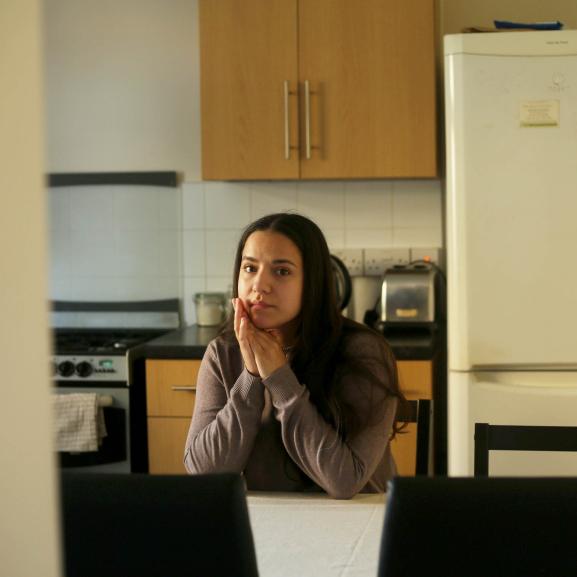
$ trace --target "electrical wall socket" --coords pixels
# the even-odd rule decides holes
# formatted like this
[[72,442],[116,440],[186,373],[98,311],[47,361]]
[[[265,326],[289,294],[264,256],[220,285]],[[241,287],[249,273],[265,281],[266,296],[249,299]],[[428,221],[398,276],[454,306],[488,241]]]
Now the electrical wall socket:
[[343,262],[351,276],[362,276],[364,273],[364,268],[363,249],[338,249],[331,252]]
[[398,264],[408,264],[410,257],[410,250],[408,249],[364,249],[364,274],[367,276],[383,276],[386,269]]
[[411,248],[411,261],[420,260],[425,260],[433,263],[441,267],[442,267],[441,258],[441,248]]

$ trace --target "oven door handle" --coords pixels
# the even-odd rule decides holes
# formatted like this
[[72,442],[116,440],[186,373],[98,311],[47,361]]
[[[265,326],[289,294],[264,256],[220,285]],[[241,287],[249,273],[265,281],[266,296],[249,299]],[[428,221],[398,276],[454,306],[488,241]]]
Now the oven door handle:
[[175,391],[179,392],[180,391],[190,391],[195,392],[196,390],[196,386],[171,386],[172,390]]
[[114,400],[112,396],[108,395],[98,395],[97,398],[97,403],[99,407],[109,407],[113,405],[114,404]]

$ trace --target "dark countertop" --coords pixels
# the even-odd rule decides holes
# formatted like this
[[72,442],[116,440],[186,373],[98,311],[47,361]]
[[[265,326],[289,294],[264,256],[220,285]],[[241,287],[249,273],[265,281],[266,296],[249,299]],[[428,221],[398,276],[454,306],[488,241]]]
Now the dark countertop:
[[155,359],[202,359],[207,346],[210,341],[215,338],[218,332],[218,327],[201,327],[197,325],[190,325],[166,334],[160,337],[147,342],[137,348],[139,357]]
[[[134,357],[156,359],[202,359],[205,350],[209,342],[217,336],[218,327],[200,327],[195,324],[169,333],[133,349]],[[406,332],[401,334],[385,335],[392,348],[397,360],[429,360],[433,358],[438,346],[438,335],[427,333],[413,334]]]

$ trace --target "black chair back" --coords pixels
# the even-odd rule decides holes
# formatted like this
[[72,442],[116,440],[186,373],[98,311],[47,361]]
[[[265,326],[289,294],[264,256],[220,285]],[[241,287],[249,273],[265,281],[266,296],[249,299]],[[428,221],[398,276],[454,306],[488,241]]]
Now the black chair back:
[[378,577],[519,577],[577,575],[577,478],[495,478],[399,477],[390,482],[381,545]]
[[487,476],[489,472],[489,450],[542,451],[577,451],[577,426],[532,426],[510,425],[492,425],[485,423],[475,423],[474,452],[474,476]]
[[184,476],[90,474],[64,472],[61,481],[61,503],[65,567],[67,577],[188,577],[196,576],[227,577],[257,577],[258,573],[252,533],[249,521],[244,484],[240,476],[232,474]]
[[407,423],[416,423],[416,454],[414,475],[429,475],[432,469],[431,446],[432,401],[428,399],[419,399],[417,400],[408,400],[405,406],[397,412],[396,421]]

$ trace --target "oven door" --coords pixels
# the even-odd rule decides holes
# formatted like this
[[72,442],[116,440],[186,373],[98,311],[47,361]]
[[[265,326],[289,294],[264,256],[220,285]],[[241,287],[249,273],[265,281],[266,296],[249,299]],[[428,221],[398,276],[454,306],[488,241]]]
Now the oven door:
[[108,382],[102,386],[93,382],[89,383],[80,381],[56,381],[57,394],[76,393],[94,393],[106,400],[109,404],[103,407],[103,411],[107,434],[103,439],[98,451],[73,453],[63,452],[58,453],[61,468],[68,470],[76,470],[84,472],[131,473],[130,459],[129,426],[129,390],[125,382]]

